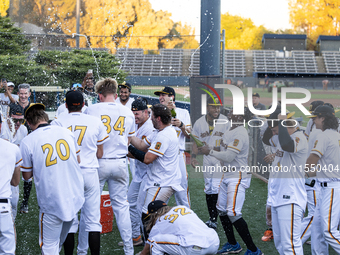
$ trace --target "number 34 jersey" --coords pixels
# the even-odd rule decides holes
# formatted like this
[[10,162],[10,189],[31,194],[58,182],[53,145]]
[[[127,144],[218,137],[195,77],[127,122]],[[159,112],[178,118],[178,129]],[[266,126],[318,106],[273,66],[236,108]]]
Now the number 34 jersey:
[[20,146],[23,161],[21,172],[29,172],[33,171],[34,182],[35,181],[38,204],[42,213],[46,213],[54,215],[64,221],[71,221],[82,206],[84,201],[84,184],[83,179],[79,165],[77,161],[77,154],[79,150],[74,135],[67,129],[57,126],[49,126],[39,127],[23,139]]
[[96,104],[92,105],[86,109],[85,113],[90,115],[99,117],[103,123],[110,138],[108,142],[104,143],[104,154],[102,158],[121,158],[126,156],[128,152],[128,137],[135,135],[135,120],[132,111],[128,108],[122,105],[120,105],[114,102],[103,102]]

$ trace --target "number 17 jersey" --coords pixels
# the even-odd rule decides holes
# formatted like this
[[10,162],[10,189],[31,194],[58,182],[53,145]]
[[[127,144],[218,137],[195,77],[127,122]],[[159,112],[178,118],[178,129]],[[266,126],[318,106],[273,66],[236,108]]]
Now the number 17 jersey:
[[131,110],[124,106],[118,104],[114,102],[103,102],[89,106],[86,110],[85,113],[90,115],[99,117],[103,123],[110,138],[111,139],[104,144],[104,153],[102,158],[121,158],[126,156],[128,152],[128,137],[135,135],[135,121],[134,116]]

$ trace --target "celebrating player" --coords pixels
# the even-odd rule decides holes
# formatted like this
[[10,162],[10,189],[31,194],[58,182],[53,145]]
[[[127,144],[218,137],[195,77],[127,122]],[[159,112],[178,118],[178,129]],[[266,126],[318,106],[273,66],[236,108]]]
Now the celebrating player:
[[[222,105],[219,103],[217,98],[209,98],[207,101],[207,113],[209,114],[203,116],[196,121],[193,127],[192,134],[202,141],[209,145],[211,148],[219,151],[222,138],[225,132],[229,130],[230,124],[226,123],[227,117],[220,113],[220,109]],[[208,172],[204,174],[205,187],[204,191],[206,194],[206,201],[210,218],[206,223],[209,227],[216,229],[217,227],[217,220],[218,212],[216,208],[216,205],[218,197],[218,193],[221,177],[221,173],[215,172]],[[208,155],[203,155],[203,166],[221,166],[220,160],[219,160],[212,156]],[[198,161],[196,159],[196,154],[199,152],[195,143],[193,143],[192,154],[192,161],[191,165],[195,168],[198,164]],[[214,120],[221,120],[220,124],[214,125]]]
[[107,78],[96,82],[95,89],[99,96],[100,103],[89,106],[86,111],[87,114],[99,117],[104,124],[111,141],[104,143],[104,153],[101,159],[99,159],[99,177],[101,192],[107,181],[112,206],[116,219],[117,225],[124,243],[124,251],[126,255],[132,255],[133,251],[132,234],[129,210],[129,204],[127,200],[128,174],[126,166],[126,156],[128,152],[128,147],[129,141],[135,134],[134,116],[131,110],[115,102],[117,90],[117,81],[111,78]]
[[304,175],[299,167],[304,166],[308,151],[308,146],[307,141],[303,133],[297,129],[295,120],[286,120],[284,125],[281,121],[287,119],[287,116],[281,115],[276,111],[268,119],[280,119],[280,121],[268,121],[268,127],[263,136],[263,141],[265,144],[277,147],[272,171],[269,184],[269,195],[268,200],[271,206],[273,234],[275,246],[280,254],[303,254],[301,238],[301,220],[304,214],[306,203],[306,196]]
[[[12,218],[11,209],[10,196],[11,198],[11,186],[18,186],[20,179],[20,166],[22,163],[19,147],[5,140],[0,138],[0,171],[1,175],[0,182],[0,246],[0,254],[15,254],[16,244],[16,237],[14,223],[14,219]],[[0,132],[1,128],[2,119],[0,113]]]
[[[154,128],[156,129],[150,137],[146,137],[143,141],[137,138],[132,139],[131,144],[137,147],[129,146],[129,152],[138,160],[146,164],[152,164],[150,168],[147,171],[147,180],[145,184],[144,190],[146,190],[146,194],[142,211],[142,220],[144,224],[147,216],[148,209],[147,207],[149,203],[155,200],[161,200],[167,202],[176,191],[182,191],[183,189],[180,184],[181,182],[181,173],[178,166],[178,142],[176,132],[171,126],[171,110],[165,106],[160,104],[152,105],[152,120]],[[141,150],[148,149],[147,153]]]
[[[70,113],[60,115],[58,119],[54,120],[51,124],[57,125],[67,128],[73,132],[77,140],[78,145],[80,149],[80,156],[81,160],[80,165],[84,180],[84,190],[85,202],[81,210],[81,218],[79,226],[79,235],[78,250],[77,254],[87,254],[88,243],[90,247],[92,255],[100,253],[100,233],[102,229],[100,222],[100,188],[98,174],[98,168],[99,166],[97,158],[101,158],[103,154],[103,145],[109,139],[105,127],[99,118],[81,113],[84,105],[84,99],[81,92],[72,90],[67,92],[66,97],[66,107]],[[76,225],[70,232],[64,245],[65,254],[73,254],[74,239],[74,235],[77,231],[78,225],[78,214],[75,220]]]
[[317,135],[312,149],[306,163],[307,176],[315,173],[310,173],[309,170],[317,170],[316,175],[317,181],[321,188],[314,214],[312,225],[312,231],[311,242],[313,254],[328,254],[327,242],[335,250],[337,254],[340,254],[340,234],[338,228],[340,217],[340,187],[339,183],[340,179],[339,173],[340,153],[339,145],[340,135],[337,130],[339,124],[334,111],[331,107],[324,105],[316,108],[310,117],[312,118],[316,128],[322,130]]
[[116,101],[117,103],[125,106],[131,109],[132,102],[134,101],[134,98],[130,97],[131,91],[131,85],[128,83],[124,82],[124,83],[118,85],[119,89],[119,96]]
[[262,254],[261,250],[256,247],[249,232],[247,224],[243,218],[241,212],[245,198],[245,192],[247,188],[249,188],[251,179],[245,171],[241,171],[241,167],[247,165],[249,146],[249,139],[247,131],[243,125],[238,123],[247,122],[252,118],[252,114],[246,106],[245,109],[245,115],[234,115],[232,110],[229,114],[232,123],[228,132],[224,133],[221,144],[223,151],[217,151],[210,149],[208,145],[199,148],[199,151],[206,155],[210,155],[222,161],[227,170],[224,174],[220,187],[218,195],[217,208],[223,228],[227,237],[228,241],[217,254],[239,253],[242,249],[239,243],[236,241],[233,230],[233,225],[247,246],[246,255],[260,255]]
[[150,233],[147,244],[141,253],[141,255],[155,254],[184,255],[196,254],[199,255],[209,255],[216,254],[219,246],[219,239],[217,233],[213,230],[208,228],[190,208],[183,206],[170,207],[160,200],[152,201],[148,206],[149,218],[147,226],[147,229]]
[[[48,123],[48,115],[44,112],[45,106],[42,104],[31,104],[25,112],[25,117],[33,132],[22,140],[20,148],[23,157],[22,174],[26,180],[34,176],[38,203],[40,210],[40,226],[39,242],[42,250],[42,254],[49,254],[54,255],[59,254],[59,245],[63,243],[72,224],[74,217],[84,203],[84,183],[80,168],[77,160],[78,146],[74,136],[71,132],[64,128],[56,126],[50,126]],[[53,182],[53,188],[50,187]]]
[[171,123],[175,129],[177,134],[180,152],[179,161],[178,161],[182,176],[181,185],[184,190],[179,192],[175,192],[175,197],[177,205],[184,205],[190,208],[190,201],[187,175],[186,166],[186,158],[184,153],[185,149],[185,137],[190,138],[186,131],[186,130],[190,133],[191,124],[189,112],[185,109],[177,108],[174,103],[176,95],[174,89],[170,87],[165,87],[160,91],[153,92],[155,95],[159,96],[159,100],[161,104],[167,106],[172,112],[173,117]]

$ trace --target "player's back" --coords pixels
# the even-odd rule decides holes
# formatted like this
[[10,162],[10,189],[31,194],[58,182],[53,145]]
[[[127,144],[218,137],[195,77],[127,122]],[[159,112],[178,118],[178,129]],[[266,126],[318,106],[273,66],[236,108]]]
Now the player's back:
[[126,156],[128,152],[128,137],[134,135],[135,131],[134,117],[132,111],[126,107],[118,104],[114,102],[102,102],[97,104],[93,105],[87,108],[86,113],[93,116],[99,117],[103,123],[110,138],[110,140],[104,144],[104,154],[102,158],[121,158]]
[[73,132],[80,150],[80,157],[81,159],[80,166],[86,168],[98,168],[99,166],[96,154],[97,152],[97,144],[102,142],[106,139],[108,139],[108,136],[105,131],[105,128],[102,123],[97,117],[88,115],[78,112],[74,112],[72,113],[59,115],[61,116],[50,124],[54,125],[61,126],[68,129]]
[[77,155],[78,147],[73,134],[68,130],[64,128],[56,126],[46,125],[35,130],[28,136],[23,139],[20,146],[23,158],[23,163],[22,168],[28,170],[33,169],[33,176],[36,184],[37,198],[39,206],[42,212],[46,212],[57,216],[61,219],[67,221],[71,220],[75,214],[81,207],[84,201],[84,184],[79,165],[77,161]]
[[15,166],[17,162],[17,157],[18,153],[20,154],[18,146],[0,138],[0,171],[1,175],[0,182],[0,198],[9,198],[11,195],[11,191],[10,182],[12,178]]

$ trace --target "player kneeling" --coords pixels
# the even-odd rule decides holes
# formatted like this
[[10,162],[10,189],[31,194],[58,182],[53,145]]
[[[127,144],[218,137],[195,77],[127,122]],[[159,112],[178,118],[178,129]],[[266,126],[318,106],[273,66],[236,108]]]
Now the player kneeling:
[[204,222],[200,220],[196,214],[190,209],[188,207],[182,206],[169,207],[161,200],[152,201],[148,206],[149,218],[147,225],[147,231],[150,231],[149,237],[145,247],[141,253],[141,255],[154,254],[152,255],[163,254],[175,255],[179,254],[183,255],[188,254],[202,254],[200,255],[216,254],[219,246],[219,238],[215,230],[207,227]]

